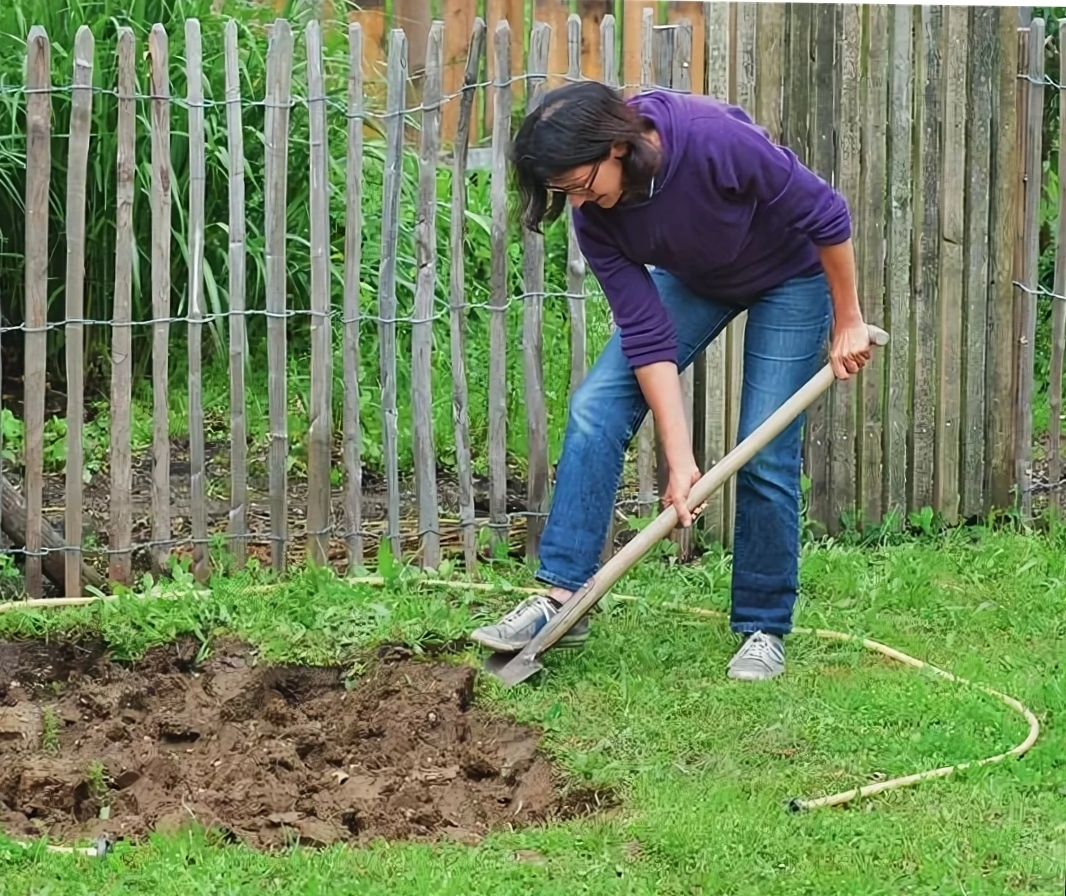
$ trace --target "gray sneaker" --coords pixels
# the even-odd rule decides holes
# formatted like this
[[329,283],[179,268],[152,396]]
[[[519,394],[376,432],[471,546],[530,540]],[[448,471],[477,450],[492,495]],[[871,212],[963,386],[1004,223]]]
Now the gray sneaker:
[[[496,623],[476,629],[470,635],[471,640],[494,651],[503,652],[517,652],[523,649],[553,616],[559,612],[559,607],[545,595],[535,595],[525,600]],[[579,647],[587,640],[589,633],[589,620],[587,616],[579,620],[554,646],[559,647]]]
[[728,677],[735,679],[748,681],[769,680],[779,675],[785,671],[785,655],[783,641],[779,636],[756,631],[748,636],[728,664]]

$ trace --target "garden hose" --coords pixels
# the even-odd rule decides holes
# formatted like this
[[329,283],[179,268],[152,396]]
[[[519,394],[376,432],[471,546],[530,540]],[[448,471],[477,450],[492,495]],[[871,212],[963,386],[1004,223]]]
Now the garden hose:
[[[1017,699],[984,685],[956,675],[880,642],[833,630],[803,627],[795,627],[793,634],[810,635],[827,640],[855,643],[911,668],[927,670],[940,677],[975,688],[998,700],[1025,718],[1029,727],[1027,738],[1013,748],[997,755],[897,777],[818,798],[794,798],[787,803],[789,810],[795,812],[840,805],[862,798],[913,785],[932,779],[945,777],[962,770],[997,763],[1012,757],[1020,757],[1030,750],[1039,737],[1040,725],[1034,713]],[[71,607],[116,600],[115,595],[101,595],[86,597],[48,598],[0,603],[0,613],[26,609]],[[496,583],[472,583],[441,579],[420,579],[417,584],[452,590],[476,590],[538,594],[541,590]],[[665,609],[706,618],[724,620],[728,618],[724,612],[674,603],[659,604]],[[104,856],[108,850],[99,843],[93,847],[70,847],[49,845],[47,849],[53,852]],[[343,580],[351,585],[385,586],[390,581],[381,576],[363,576]],[[641,598],[631,595],[613,594],[614,600],[637,603]],[[269,590],[279,586],[271,585],[249,589],[254,591]],[[19,845],[30,848],[36,844],[14,841]]]

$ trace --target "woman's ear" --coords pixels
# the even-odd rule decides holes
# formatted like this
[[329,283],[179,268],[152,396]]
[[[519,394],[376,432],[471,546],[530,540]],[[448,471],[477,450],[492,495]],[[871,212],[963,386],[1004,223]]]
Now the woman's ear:
[[628,142],[617,142],[612,145],[610,156],[613,159],[620,159],[628,155],[630,148]]

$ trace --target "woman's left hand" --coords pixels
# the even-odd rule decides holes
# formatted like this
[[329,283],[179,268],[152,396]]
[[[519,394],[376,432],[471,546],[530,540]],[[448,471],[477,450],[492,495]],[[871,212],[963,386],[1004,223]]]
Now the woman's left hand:
[[864,321],[860,318],[855,322],[835,327],[830,350],[830,362],[837,378],[845,380],[862,369],[871,358],[869,331]]

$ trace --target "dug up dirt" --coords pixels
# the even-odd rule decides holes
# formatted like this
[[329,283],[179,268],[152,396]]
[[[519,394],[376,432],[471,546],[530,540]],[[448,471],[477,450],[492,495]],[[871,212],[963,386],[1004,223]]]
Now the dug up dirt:
[[0,827],[13,838],[47,836],[55,843],[97,836],[135,841],[153,831],[174,832],[192,824],[268,851],[295,843],[316,847],[381,838],[477,840],[494,829],[524,827],[598,811],[609,801],[590,791],[564,793],[561,776],[539,749],[537,731],[487,714],[473,704],[475,669],[407,658],[375,663],[371,672],[348,681],[343,669],[261,665],[246,645],[218,645],[204,664],[195,663],[195,644],[156,649],[134,665],[112,662],[102,645],[50,645],[0,642]]

